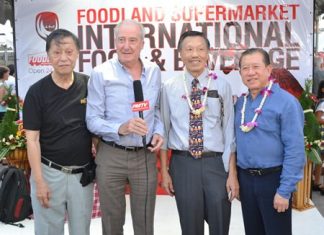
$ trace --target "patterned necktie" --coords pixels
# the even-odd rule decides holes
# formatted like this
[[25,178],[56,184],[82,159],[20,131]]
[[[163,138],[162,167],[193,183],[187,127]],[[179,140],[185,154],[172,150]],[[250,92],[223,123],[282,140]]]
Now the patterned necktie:
[[[201,158],[201,157],[203,150],[203,128],[202,117],[202,113],[201,113],[197,115],[193,114],[190,110],[189,129],[189,151],[194,158]],[[193,109],[197,109],[201,107],[201,94],[202,92],[198,87],[199,80],[195,78],[192,82],[192,88],[191,95],[190,97]]]

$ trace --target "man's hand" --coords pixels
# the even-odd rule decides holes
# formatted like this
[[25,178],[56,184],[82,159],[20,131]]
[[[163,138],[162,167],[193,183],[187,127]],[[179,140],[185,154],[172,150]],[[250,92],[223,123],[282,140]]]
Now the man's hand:
[[154,152],[159,150],[163,143],[163,138],[162,136],[158,134],[154,134],[152,140],[150,144],[151,144],[151,146],[147,148],[152,152]]
[[170,175],[166,169],[164,171],[162,168],[161,172],[162,178],[162,186],[167,193],[171,196],[174,196],[175,191],[174,190],[172,180]]
[[96,156],[99,142],[99,138],[97,137],[92,137],[92,147],[91,149],[92,155],[95,159]]
[[147,124],[146,123],[143,119],[139,118],[135,118],[131,119],[125,123],[122,124],[119,128],[118,133],[122,135],[127,135],[133,133],[141,136],[145,136],[148,132]]
[[283,212],[284,212],[288,209],[289,205],[289,199],[284,198],[277,193],[276,192],[273,203],[274,205],[274,209],[276,209],[278,213]]
[[226,183],[226,188],[228,195],[228,200],[231,201],[235,198],[237,198],[239,201],[239,184],[237,176],[236,157],[235,152],[232,152],[230,155],[229,171],[228,176]]
[[49,202],[51,197],[51,193],[48,187],[47,183],[44,182],[46,181],[43,181],[36,183],[36,192],[37,198],[39,201],[42,207],[47,208],[49,208],[50,207]]
[[239,199],[239,185],[237,177],[236,171],[234,172],[229,172],[229,174],[226,183],[226,187],[228,195],[228,200],[231,201],[235,198]]

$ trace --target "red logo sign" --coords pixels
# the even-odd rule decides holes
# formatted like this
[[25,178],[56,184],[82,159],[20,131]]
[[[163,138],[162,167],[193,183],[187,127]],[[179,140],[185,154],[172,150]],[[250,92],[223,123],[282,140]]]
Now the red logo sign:
[[59,28],[59,23],[58,16],[53,12],[42,12],[36,15],[35,26],[37,34],[43,39],[46,40],[47,36],[53,31]]
[[133,112],[137,112],[141,111],[148,110],[150,109],[149,105],[149,101],[147,100],[145,101],[136,102],[132,103],[132,110]]
[[49,60],[46,54],[32,54],[34,55],[29,55],[28,58],[28,63],[32,66],[49,66],[50,64]]

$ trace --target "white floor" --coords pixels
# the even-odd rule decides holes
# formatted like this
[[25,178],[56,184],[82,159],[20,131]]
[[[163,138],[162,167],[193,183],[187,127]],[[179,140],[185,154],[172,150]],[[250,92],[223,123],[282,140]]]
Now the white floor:
[[[168,196],[158,196],[157,198],[155,218],[155,235],[180,235],[181,233],[178,216],[174,199]],[[301,212],[293,210],[293,235],[317,235],[324,234],[324,219],[315,207]],[[232,205],[232,213],[230,231],[229,235],[240,235],[244,234],[243,222],[241,214],[240,201],[235,200]],[[33,227],[33,220],[25,220],[21,222],[26,228],[18,228],[14,226],[0,223],[0,235],[30,235],[34,234]],[[124,235],[133,235],[129,207],[129,203],[127,203],[127,208],[126,223],[124,227]],[[98,235],[102,233],[100,217],[92,220],[91,227],[91,234]],[[208,235],[208,230],[206,225],[206,235]],[[66,234],[68,234],[66,225]]]

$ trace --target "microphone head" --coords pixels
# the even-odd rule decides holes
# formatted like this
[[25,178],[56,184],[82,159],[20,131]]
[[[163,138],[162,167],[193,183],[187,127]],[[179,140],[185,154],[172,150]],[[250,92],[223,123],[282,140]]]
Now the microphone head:
[[135,98],[135,102],[143,101],[144,99],[143,94],[142,85],[140,80],[134,80],[133,83],[134,94]]

